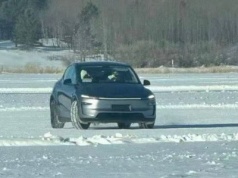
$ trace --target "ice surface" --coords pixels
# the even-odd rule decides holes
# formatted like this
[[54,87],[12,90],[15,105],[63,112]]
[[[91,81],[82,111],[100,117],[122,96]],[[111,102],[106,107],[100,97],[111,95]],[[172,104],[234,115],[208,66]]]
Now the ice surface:
[[[193,80],[186,75],[157,75],[144,75],[143,78],[150,77],[157,101],[157,118],[154,129],[139,129],[138,124],[133,124],[131,129],[118,129],[116,124],[106,124],[92,125],[87,131],[74,129],[70,123],[66,123],[65,128],[61,129],[52,129],[50,125],[49,98],[51,89],[59,75],[23,75],[1,74],[0,79],[0,128],[0,177],[102,177],[216,177],[220,178],[227,177],[236,177],[238,173],[237,168],[237,142],[238,138],[237,125],[238,114],[237,109],[238,105],[237,101],[238,93],[236,89],[238,82],[235,74],[224,74],[192,75]],[[167,90],[158,91],[162,88]],[[208,92],[206,86],[210,87]],[[219,80],[221,85],[218,85]]]

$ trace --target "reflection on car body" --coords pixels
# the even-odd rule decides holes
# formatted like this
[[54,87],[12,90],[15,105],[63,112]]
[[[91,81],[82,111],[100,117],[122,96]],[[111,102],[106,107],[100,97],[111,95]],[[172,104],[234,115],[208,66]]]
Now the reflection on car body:
[[74,63],[67,68],[63,76],[55,85],[50,99],[51,119],[51,124],[53,128],[63,128],[66,121],[67,122],[72,122],[75,128],[80,129],[88,129],[91,123],[117,123],[119,128],[129,128],[132,123],[138,123],[141,128],[153,128],[156,116],[156,104],[154,94],[148,89],[143,86],[151,83],[146,79],[142,85],[134,70],[127,64],[115,62],[83,62],[81,63]]

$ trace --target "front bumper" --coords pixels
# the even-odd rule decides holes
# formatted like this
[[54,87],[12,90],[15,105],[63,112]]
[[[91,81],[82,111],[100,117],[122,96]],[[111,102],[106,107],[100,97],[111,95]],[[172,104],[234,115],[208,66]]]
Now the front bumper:
[[[122,98],[124,99],[118,98],[101,98],[97,99],[89,98],[83,98],[80,103],[79,108],[79,112],[80,120],[83,122],[90,122],[111,123],[126,122],[130,123],[153,122],[155,121],[156,115],[156,103],[154,99],[146,99],[134,98],[130,99]],[[115,106],[119,106],[120,107],[115,107]]]

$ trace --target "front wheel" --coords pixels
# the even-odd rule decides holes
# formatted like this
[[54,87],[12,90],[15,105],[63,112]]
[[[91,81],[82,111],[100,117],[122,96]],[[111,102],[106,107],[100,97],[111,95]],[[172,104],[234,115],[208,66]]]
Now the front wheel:
[[56,105],[54,100],[52,100],[50,104],[50,108],[51,120],[51,124],[52,128],[63,128],[65,124],[65,122],[60,122],[59,120],[59,116],[57,110]]
[[77,129],[88,129],[90,125],[90,123],[86,123],[86,124],[80,122],[80,119],[78,111],[78,103],[75,99],[71,105],[71,121],[73,126]]
[[139,123],[139,128],[148,129],[152,129],[153,128],[155,123],[154,122],[152,123]]

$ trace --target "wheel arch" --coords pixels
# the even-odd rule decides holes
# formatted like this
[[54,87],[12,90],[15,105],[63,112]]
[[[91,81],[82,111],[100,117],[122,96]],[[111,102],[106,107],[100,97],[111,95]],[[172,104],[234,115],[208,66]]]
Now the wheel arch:
[[72,104],[74,101],[79,101],[77,96],[75,95],[73,95],[71,101]]
[[54,100],[55,100],[54,96],[52,94],[50,97],[50,103]]

